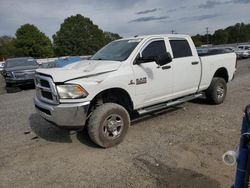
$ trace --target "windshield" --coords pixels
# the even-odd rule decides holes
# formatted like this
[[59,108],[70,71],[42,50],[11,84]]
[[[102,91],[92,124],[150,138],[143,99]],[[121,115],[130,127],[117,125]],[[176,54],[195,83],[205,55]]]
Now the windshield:
[[36,63],[35,59],[31,58],[18,58],[16,59],[10,59],[6,61],[5,65],[8,69],[9,68],[20,66],[34,66],[38,64]]
[[142,39],[133,39],[131,40],[122,40],[114,41],[105,46],[101,49],[93,56],[92,56],[91,60],[107,60],[118,61],[122,61],[126,60],[138,44],[141,40]]

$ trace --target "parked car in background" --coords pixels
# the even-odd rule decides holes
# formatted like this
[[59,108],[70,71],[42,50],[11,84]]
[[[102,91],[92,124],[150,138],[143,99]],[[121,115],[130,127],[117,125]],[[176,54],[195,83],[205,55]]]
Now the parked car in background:
[[40,63],[40,68],[61,68],[67,65],[78,62],[79,61],[86,60],[90,58],[92,56],[70,56],[68,57],[60,57],[54,60],[48,61],[49,62],[44,62]]
[[17,58],[7,59],[5,63],[3,71],[3,75],[5,79],[6,84],[6,88],[7,92],[12,91],[14,91],[10,88],[15,88],[22,85],[33,84],[34,84],[34,79],[35,71],[39,66],[35,59],[31,57],[24,57],[20,58]]
[[237,57],[237,59],[248,58],[250,56],[248,52],[248,51],[233,47],[224,47],[224,49],[227,49],[232,51],[236,53]]
[[56,67],[63,67],[70,64],[80,61],[81,61],[81,58],[78,56],[71,56],[73,57],[68,57],[60,58],[57,60],[56,61]]
[[56,61],[49,61],[51,62],[41,63],[39,66],[39,68],[56,68]]
[[237,48],[245,52],[245,54],[248,54],[247,57],[244,58],[246,58],[250,57],[250,45],[238,45]]
[[250,57],[250,55],[247,50],[243,50],[238,48],[232,47],[216,47],[212,48],[197,48],[197,52],[199,55],[200,56],[214,55],[219,54],[228,53],[232,53],[232,52],[236,53],[237,57],[237,59],[247,58]]
[[207,54],[208,50],[208,48],[197,48],[197,52],[199,56],[203,56],[203,55]]
[[204,56],[215,55],[219,54],[230,53],[235,52],[233,51],[232,50],[220,47],[216,48],[203,48],[197,49],[197,52],[199,56]]
[[0,66],[0,72],[1,74],[4,68],[4,63],[1,63]]
[[237,46],[239,49],[246,50],[250,51],[250,45],[239,45]]

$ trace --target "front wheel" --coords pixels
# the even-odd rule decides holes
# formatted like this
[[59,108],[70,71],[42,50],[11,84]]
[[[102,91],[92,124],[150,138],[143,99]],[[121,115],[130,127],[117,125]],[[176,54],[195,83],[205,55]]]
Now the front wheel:
[[98,145],[104,148],[106,148],[114,146],[118,144],[122,141],[126,134],[129,126],[130,124],[130,118],[128,113],[126,109],[120,105],[113,103],[104,103],[104,104],[95,109],[92,113],[89,120],[88,125],[88,132],[91,139],[94,142]]
[[206,96],[209,102],[211,102],[213,104],[219,104],[223,103],[224,100],[226,96],[227,92],[227,84],[224,78],[214,77],[209,87],[206,92]]

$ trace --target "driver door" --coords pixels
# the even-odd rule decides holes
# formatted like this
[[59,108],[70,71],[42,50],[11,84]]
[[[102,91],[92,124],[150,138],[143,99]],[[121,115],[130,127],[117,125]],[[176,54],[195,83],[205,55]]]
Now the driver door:
[[[135,84],[136,96],[138,103],[139,107],[149,106],[156,103],[168,100],[171,98],[173,91],[173,82],[172,78],[173,78],[172,74],[173,72],[171,68],[172,64],[171,62],[161,67],[157,65],[155,61],[150,62],[134,63],[133,66]],[[141,49],[138,56],[142,57],[142,58],[146,57],[159,56],[165,53],[167,53],[165,40],[163,38],[159,39],[149,40]]]

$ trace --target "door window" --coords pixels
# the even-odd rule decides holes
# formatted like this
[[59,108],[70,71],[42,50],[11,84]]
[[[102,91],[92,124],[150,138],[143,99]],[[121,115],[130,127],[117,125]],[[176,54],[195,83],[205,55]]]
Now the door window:
[[170,44],[172,49],[174,58],[176,58],[187,57],[192,56],[192,52],[188,42],[187,40],[170,40]]
[[142,57],[143,57],[146,58],[144,57],[160,56],[164,54],[166,54],[166,49],[164,40],[157,40],[159,41],[154,41],[149,44],[143,51],[142,53]]

